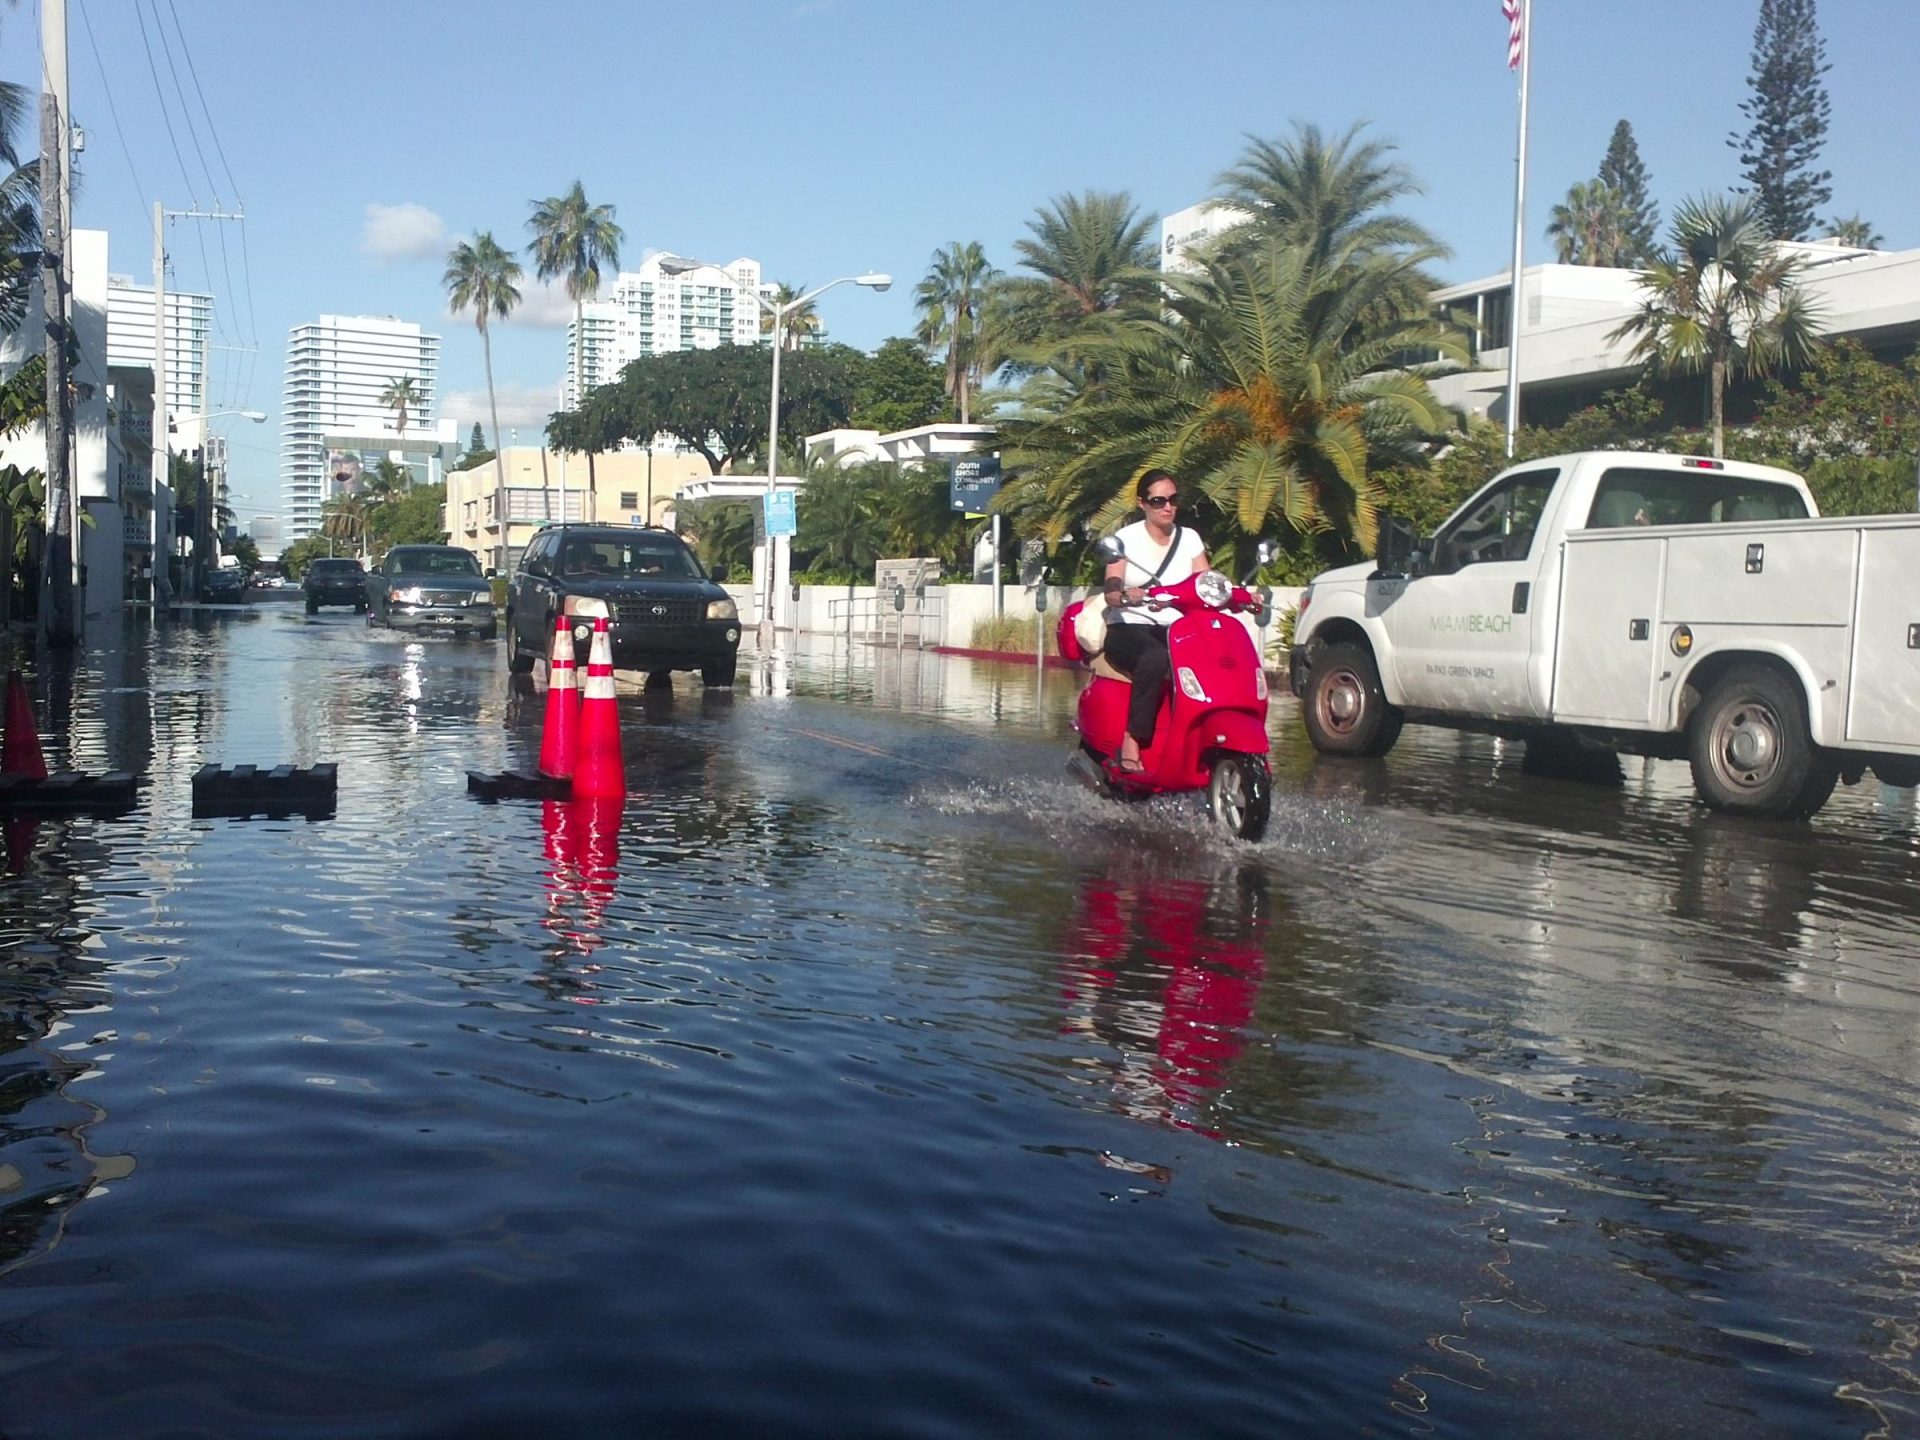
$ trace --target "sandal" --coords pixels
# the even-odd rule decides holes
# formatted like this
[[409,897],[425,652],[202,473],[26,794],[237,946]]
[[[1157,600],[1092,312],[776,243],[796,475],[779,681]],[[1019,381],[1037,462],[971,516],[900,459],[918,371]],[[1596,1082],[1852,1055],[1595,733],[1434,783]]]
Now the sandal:
[[1130,758],[1116,754],[1110,762],[1111,768],[1121,774],[1144,774],[1146,768],[1142,760],[1137,757]]

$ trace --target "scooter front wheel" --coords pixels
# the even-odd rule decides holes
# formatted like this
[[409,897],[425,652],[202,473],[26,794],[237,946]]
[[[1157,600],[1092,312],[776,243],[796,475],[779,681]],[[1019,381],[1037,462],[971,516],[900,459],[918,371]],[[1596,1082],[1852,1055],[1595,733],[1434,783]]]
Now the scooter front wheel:
[[1254,842],[1264,837],[1271,811],[1271,778],[1268,764],[1263,757],[1247,754],[1226,754],[1215,758],[1211,768],[1208,787],[1208,805],[1213,818],[1236,839]]

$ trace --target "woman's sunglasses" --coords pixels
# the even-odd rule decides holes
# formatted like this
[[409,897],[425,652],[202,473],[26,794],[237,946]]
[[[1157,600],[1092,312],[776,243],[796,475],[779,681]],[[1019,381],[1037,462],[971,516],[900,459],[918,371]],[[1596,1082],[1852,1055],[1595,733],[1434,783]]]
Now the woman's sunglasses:
[[1144,504],[1148,507],[1155,510],[1163,509],[1172,506],[1177,507],[1181,501],[1177,493],[1172,495],[1157,495],[1145,497]]

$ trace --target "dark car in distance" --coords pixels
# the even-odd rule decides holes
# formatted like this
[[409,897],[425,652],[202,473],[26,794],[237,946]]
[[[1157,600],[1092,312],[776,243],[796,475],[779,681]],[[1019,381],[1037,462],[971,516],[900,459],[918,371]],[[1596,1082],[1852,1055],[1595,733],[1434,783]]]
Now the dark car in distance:
[[595,617],[607,618],[614,668],[647,672],[650,679],[678,670],[697,670],[708,687],[732,686],[741,631],[734,602],[719,583],[725,572],[710,577],[690,547],[673,532],[659,527],[559,524],[541,530],[525,549],[507,590],[506,635],[509,669],[523,674],[548,655],[557,617],[570,618],[577,661],[584,673]]
[[302,581],[306,613],[312,615],[325,605],[350,606],[360,612],[367,609],[366,574],[360,561],[352,558],[318,558],[310,563]]
[[369,624],[408,630],[446,630],[492,640],[499,634],[490,584],[473,553],[451,545],[395,545],[365,581]]
[[246,598],[247,580],[245,574],[238,569],[215,568],[207,571],[202,581],[199,598],[202,603],[243,604]]

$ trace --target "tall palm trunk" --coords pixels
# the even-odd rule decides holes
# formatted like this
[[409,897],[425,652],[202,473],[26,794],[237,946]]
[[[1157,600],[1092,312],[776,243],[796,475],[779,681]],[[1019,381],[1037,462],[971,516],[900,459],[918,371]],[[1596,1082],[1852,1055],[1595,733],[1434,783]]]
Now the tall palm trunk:
[[1712,456],[1717,459],[1724,456],[1723,440],[1724,430],[1724,390],[1726,375],[1726,359],[1723,353],[1716,352],[1711,363],[1710,375],[1712,443]]
[[496,518],[500,527],[500,568],[504,573],[509,557],[507,518],[507,488],[505,483],[504,460],[501,448],[496,396],[491,360],[490,333],[483,323],[480,328],[483,345],[483,358],[488,390],[490,411],[493,429],[493,443],[496,472]]

